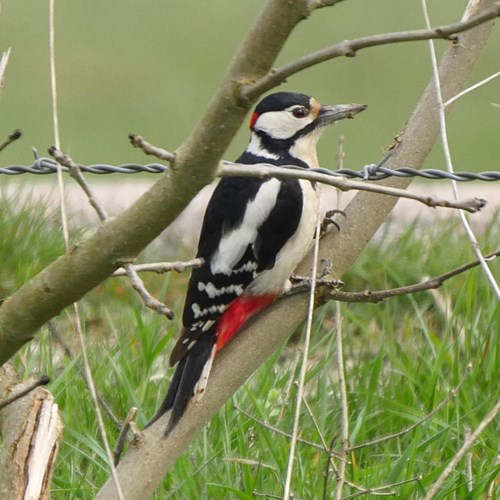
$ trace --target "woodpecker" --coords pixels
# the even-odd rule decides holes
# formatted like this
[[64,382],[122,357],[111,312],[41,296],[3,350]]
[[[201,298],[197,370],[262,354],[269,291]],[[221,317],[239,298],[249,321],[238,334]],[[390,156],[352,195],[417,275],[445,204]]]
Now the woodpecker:
[[[249,318],[273,302],[285,289],[289,277],[310,248],[318,215],[319,201],[317,186],[309,181],[294,179],[235,177],[223,177],[216,187],[206,209],[199,241],[197,256],[204,259],[204,265],[193,270],[190,278],[183,313],[183,329],[170,357],[170,364],[177,367],[165,398],[150,425],[167,411],[171,411],[166,434],[173,428],[191,403],[200,399],[205,390],[214,358]],[[319,167],[315,145],[326,126],[344,118],[350,118],[367,107],[363,105],[346,105],[324,106],[312,97],[300,93],[280,92],[265,97],[257,106],[250,119],[251,137],[247,148],[235,162],[242,164],[255,164],[264,163],[279,166]]]

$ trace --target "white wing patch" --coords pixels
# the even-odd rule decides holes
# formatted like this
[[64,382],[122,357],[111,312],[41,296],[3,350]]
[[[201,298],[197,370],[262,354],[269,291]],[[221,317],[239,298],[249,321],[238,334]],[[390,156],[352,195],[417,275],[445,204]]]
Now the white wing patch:
[[222,273],[228,275],[232,273],[234,267],[242,257],[249,245],[254,243],[258,234],[258,230],[265,221],[276,204],[277,197],[282,183],[277,179],[273,178],[263,183],[256,196],[247,206],[242,222],[238,227],[227,232],[223,235],[218,248],[210,264],[212,274]]

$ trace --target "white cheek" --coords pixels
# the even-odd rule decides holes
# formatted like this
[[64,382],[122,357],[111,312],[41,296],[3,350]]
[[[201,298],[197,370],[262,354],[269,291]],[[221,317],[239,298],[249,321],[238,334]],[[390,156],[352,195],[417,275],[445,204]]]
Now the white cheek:
[[313,121],[311,117],[308,117],[300,119],[294,117],[291,113],[284,111],[275,111],[273,112],[267,112],[259,116],[254,126],[255,129],[265,132],[268,135],[277,139],[286,139],[295,135],[298,131],[302,129]]

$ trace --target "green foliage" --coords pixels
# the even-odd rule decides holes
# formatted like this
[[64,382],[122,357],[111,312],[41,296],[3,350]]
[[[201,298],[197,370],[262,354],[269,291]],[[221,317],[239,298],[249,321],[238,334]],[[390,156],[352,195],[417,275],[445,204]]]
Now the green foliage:
[[[428,488],[499,397],[500,353],[498,338],[500,310],[479,268],[448,281],[440,290],[391,299],[379,304],[341,304],[349,412],[349,440],[352,447],[398,432],[418,422],[416,428],[397,437],[351,451],[348,458],[347,479],[366,488],[413,480],[394,489],[400,498],[418,498]],[[296,389],[292,382],[298,375],[300,341],[294,337],[265,363],[194,441],[166,477],[156,498],[184,498],[251,499],[254,492],[281,495],[290,441],[270,426],[291,432]],[[82,303],[85,332],[96,386],[118,419],[123,420],[131,406],[139,406],[138,423],[142,427],[154,413],[168,385],[167,358],[179,325],[177,319],[170,323],[143,309],[123,278],[115,278],[95,289]],[[57,341],[45,330],[16,357],[17,369],[27,374],[48,373],[52,380],[50,387],[64,416],[65,432],[53,484],[53,498],[92,498],[109,473],[97,428],[93,406],[81,373],[80,350],[64,313],[54,321],[75,357],[70,361]],[[327,304],[316,313],[305,396],[315,418],[314,422],[304,407],[299,436],[320,446],[298,443],[292,490],[297,498],[331,498],[336,476],[327,466],[327,452],[321,449],[322,441],[338,450],[340,409],[336,354],[335,304]],[[389,227],[381,231],[345,278],[346,289],[379,289],[417,282],[425,275],[438,275],[473,258],[469,246],[456,223],[436,226],[418,221],[404,228]],[[482,498],[500,470],[498,464],[500,423],[496,420],[484,432],[470,452],[473,481],[469,491],[465,460],[446,482],[438,498]],[[32,241],[29,255],[36,255],[42,265],[60,250],[57,231],[32,215],[44,213],[29,206],[29,217],[7,207],[9,217],[0,220],[3,228],[14,233],[13,224],[18,228],[18,242]],[[151,291],[174,307],[179,317],[187,276],[171,274],[167,277],[145,276]],[[31,273],[19,274],[20,250],[16,259],[6,259],[2,271],[14,281],[27,278]],[[488,251],[499,247],[500,237],[494,230],[483,236]],[[111,443],[115,442],[119,431],[105,412],[105,420]],[[345,495],[357,493],[356,488],[346,485]],[[450,306],[447,311],[440,308],[440,298]],[[22,217],[31,219],[31,225],[21,225]],[[443,402],[439,410],[428,419],[427,415]],[[491,264],[498,279],[498,264]],[[249,419],[239,408],[255,417]]]

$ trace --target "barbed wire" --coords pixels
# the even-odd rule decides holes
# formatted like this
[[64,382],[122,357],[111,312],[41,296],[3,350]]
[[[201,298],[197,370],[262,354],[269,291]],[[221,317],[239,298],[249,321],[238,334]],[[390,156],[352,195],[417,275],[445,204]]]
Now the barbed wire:
[[[309,169],[311,171],[333,176],[375,181],[393,176],[398,177],[417,177],[434,180],[451,179],[461,182],[480,181],[500,181],[500,171],[488,171],[476,173],[470,172],[460,172],[452,173],[436,169],[426,169],[418,170],[407,167],[392,169],[379,165],[365,165],[361,170],[345,169],[331,170],[324,168]],[[102,164],[80,165],[81,172],[106,175],[117,173],[125,174],[148,173],[158,174],[166,172],[169,167],[158,163],[141,164],[133,163],[126,163],[119,165]],[[32,165],[13,165],[0,167],[0,174],[11,175],[31,174],[44,175],[57,173],[57,164],[52,158],[40,157],[35,160]],[[69,172],[69,167],[61,166],[63,172]],[[230,165],[235,163],[229,162],[223,162]]]

